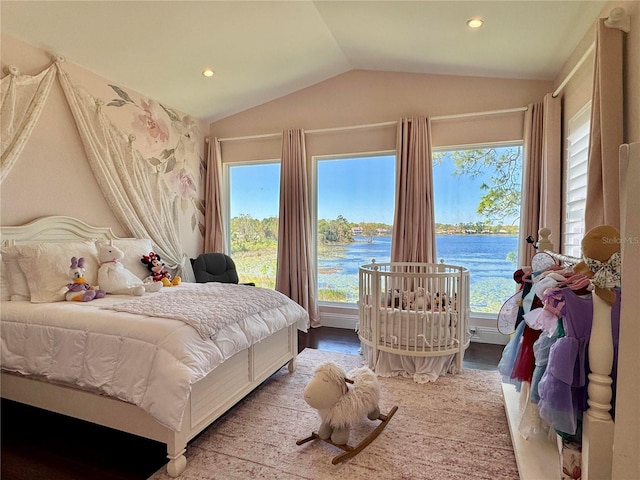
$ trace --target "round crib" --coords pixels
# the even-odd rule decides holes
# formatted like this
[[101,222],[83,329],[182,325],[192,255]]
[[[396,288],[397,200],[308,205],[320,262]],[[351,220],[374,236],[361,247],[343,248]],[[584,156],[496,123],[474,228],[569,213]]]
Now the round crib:
[[371,263],[359,267],[359,316],[358,333],[362,346],[362,352],[367,360],[369,367],[382,376],[402,375],[411,376],[418,382],[435,381],[441,374],[462,372],[464,350],[469,346],[470,335],[468,330],[469,312],[469,271],[464,267],[448,265],[442,261],[438,264],[420,263],[377,263],[373,259]]

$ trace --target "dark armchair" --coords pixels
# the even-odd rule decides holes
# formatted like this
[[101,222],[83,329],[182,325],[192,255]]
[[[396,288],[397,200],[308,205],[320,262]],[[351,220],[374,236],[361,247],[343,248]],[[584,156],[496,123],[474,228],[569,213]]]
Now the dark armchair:
[[[227,254],[215,252],[217,253],[205,253],[201,254],[193,260],[192,264],[196,282],[201,283],[211,282],[232,283],[239,284],[239,279],[234,261]],[[252,282],[245,285],[254,285]]]

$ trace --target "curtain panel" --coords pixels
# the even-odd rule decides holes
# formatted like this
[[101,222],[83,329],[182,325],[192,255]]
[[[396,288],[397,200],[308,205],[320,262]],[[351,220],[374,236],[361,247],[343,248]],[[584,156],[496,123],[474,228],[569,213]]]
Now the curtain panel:
[[524,146],[523,150],[524,156],[523,184],[521,202],[521,225],[518,256],[520,265],[526,265],[535,253],[534,247],[526,242],[526,238],[530,235],[537,239],[539,227],[541,165],[542,159],[543,105],[542,101],[529,105],[525,115],[524,124]]
[[313,265],[311,246],[311,222],[305,140],[303,129],[283,131],[281,163],[280,192],[276,282],[275,289],[288,296],[308,311],[311,327],[319,326],[318,311],[316,294],[317,290],[317,282]]
[[226,236],[224,228],[222,201],[222,178],[221,145],[219,140],[216,136],[212,142],[209,142],[205,181],[205,197],[207,200],[205,204],[205,227],[204,252],[226,252]]
[[596,41],[594,74],[587,181],[585,231],[589,231],[593,227],[604,224],[620,228],[619,148],[623,141],[623,31],[616,28],[610,28],[605,25],[606,19],[599,19]]
[[157,251],[167,261],[167,267],[171,268],[186,281],[194,281],[194,276],[189,259],[182,249],[178,223],[179,213],[176,195],[170,191],[153,167],[145,161],[133,144],[136,138],[132,135],[128,136],[114,126],[102,110],[103,102],[73,84],[69,76],[61,67],[63,57],[55,57],[52,65],[36,76],[20,76],[15,67],[9,67],[9,75],[2,79],[0,101],[2,115],[0,181],[10,172],[32,132],[48,96],[53,80],[57,75],[77,128],[90,166],[98,184],[109,206],[120,223],[135,237],[151,239]]
[[52,65],[35,76],[20,75],[16,66],[7,67],[8,75],[3,78],[0,83],[0,134],[0,183],[6,178],[20,155],[38,120],[50,91],[56,72],[55,64]]
[[432,263],[436,261],[432,160],[431,125],[427,116],[404,118],[398,121],[396,163],[396,202],[392,238],[391,262],[409,262]]
[[518,257],[520,264],[527,264],[536,252],[534,246],[526,242],[526,238],[530,235],[537,239],[539,229],[543,227],[550,228],[552,233],[551,240],[557,242],[554,248],[560,248],[561,228],[561,220],[558,208],[561,204],[561,195],[562,191],[561,180],[561,99],[547,94],[542,101],[529,105],[524,119],[524,167],[521,206],[521,226]]
[[147,237],[152,240],[158,253],[167,261],[167,266],[174,269],[186,281],[193,281],[194,277],[188,256],[182,250],[177,221],[179,215],[176,197],[161,180],[153,167],[145,161],[133,144],[135,137],[126,135],[115,127],[102,111],[103,101],[94,98],[86,92],[74,86],[66,73],[56,63],[59,79],[80,135],[91,168],[103,194],[115,216],[134,236],[141,238]]
[[560,97],[555,97],[549,92],[543,99],[543,119],[541,185],[539,223],[540,227],[546,227],[551,229],[552,234],[550,239],[554,245],[556,252],[561,250],[562,211],[559,207],[562,203],[562,102]]

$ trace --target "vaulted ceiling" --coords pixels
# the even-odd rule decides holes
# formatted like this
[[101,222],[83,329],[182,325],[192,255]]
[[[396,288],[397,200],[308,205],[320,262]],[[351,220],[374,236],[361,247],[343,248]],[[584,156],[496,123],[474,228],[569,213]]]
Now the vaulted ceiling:
[[[2,32],[67,59],[111,80],[203,120],[214,121],[285,95],[353,69],[458,75],[552,80],[598,16],[606,1],[555,0],[477,1],[327,1],[323,0],[263,1],[186,1],[22,1],[2,0],[0,7]],[[485,20],[481,29],[473,30],[466,25],[466,20],[476,17]],[[212,78],[204,78],[201,73],[206,66],[216,71]]]

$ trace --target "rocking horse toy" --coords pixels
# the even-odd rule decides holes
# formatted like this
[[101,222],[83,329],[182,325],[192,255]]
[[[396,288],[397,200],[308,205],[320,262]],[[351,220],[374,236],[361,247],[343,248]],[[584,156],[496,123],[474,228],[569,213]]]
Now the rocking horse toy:
[[[316,439],[320,439],[343,450],[343,453],[333,458],[332,463],[335,465],[358,454],[380,434],[395,413],[398,407],[394,406],[387,415],[381,414],[379,409],[380,387],[375,373],[367,367],[362,367],[349,372],[352,378],[348,378],[343,369],[333,362],[325,362],[318,366],[313,377],[306,386],[304,392],[304,399],[313,408],[317,410],[321,420],[321,424],[318,432],[312,432],[311,436],[297,441],[296,445],[300,445]],[[381,422],[373,431],[355,446],[348,445],[350,430],[365,416],[370,420],[377,420]]]

